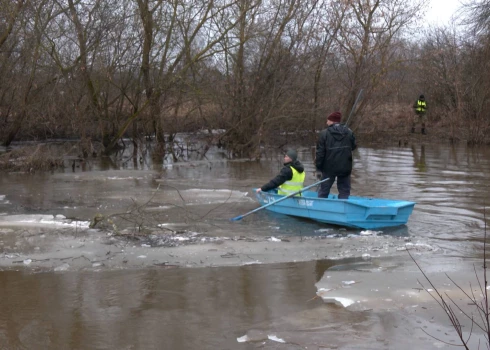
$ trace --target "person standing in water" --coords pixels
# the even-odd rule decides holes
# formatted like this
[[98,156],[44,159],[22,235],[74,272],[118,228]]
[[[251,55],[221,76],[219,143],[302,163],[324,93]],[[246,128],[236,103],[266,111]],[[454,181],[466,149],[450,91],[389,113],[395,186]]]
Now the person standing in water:
[[419,97],[413,106],[415,113],[415,117],[414,115],[411,131],[411,133],[415,133],[415,129],[418,124],[422,125],[421,126],[421,134],[425,135],[426,133],[426,120],[427,122],[426,112],[428,108],[428,106],[424,96],[423,94],[419,96]]

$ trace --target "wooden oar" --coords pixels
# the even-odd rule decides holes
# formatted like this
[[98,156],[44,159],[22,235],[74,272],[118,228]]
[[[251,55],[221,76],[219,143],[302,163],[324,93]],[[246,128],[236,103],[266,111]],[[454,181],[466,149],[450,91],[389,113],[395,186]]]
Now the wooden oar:
[[306,190],[311,188],[322,183],[326,181],[330,178],[327,178],[310,185],[305,187],[298,191],[290,194],[275,201],[262,206],[258,208],[239,216],[229,219],[232,221],[238,221],[247,216],[270,206],[289,198],[299,194]]

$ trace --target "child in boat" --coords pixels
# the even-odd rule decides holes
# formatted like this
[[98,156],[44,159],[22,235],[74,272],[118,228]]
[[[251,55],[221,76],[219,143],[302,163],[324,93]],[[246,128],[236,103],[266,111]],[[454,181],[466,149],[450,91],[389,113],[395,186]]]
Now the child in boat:
[[284,165],[279,174],[266,184],[256,190],[257,192],[266,191],[276,188],[278,188],[278,194],[285,195],[289,195],[302,189],[305,178],[305,174],[304,167],[301,162],[297,158],[297,151],[293,149],[289,149],[284,156]]

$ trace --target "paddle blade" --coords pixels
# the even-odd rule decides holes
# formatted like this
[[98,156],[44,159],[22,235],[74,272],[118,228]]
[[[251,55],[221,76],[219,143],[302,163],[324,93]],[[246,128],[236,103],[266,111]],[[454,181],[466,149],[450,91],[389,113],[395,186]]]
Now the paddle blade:
[[241,215],[230,219],[230,221],[238,221],[242,219],[243,217],[243,215]]

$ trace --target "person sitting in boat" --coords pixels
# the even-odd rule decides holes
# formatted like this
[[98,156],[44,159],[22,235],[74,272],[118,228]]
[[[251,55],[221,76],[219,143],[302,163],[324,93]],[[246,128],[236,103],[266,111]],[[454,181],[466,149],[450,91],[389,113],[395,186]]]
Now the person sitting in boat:
[[350,195],[351,185],[351,175],[353,164],[352,152],[357,148],[355,137],[353,133],[347,126],[340,124],[342,116],[340,112],[333,112],[327,118],[327,128],[320,132],[316,148],[316,153],[315,164],[317,171],[317,178],[322,180],[328,178],[330,179],[321,184],[318,193],[318,198],[328,198],[333,183],[337,178],[338,199],[348,199]]
[[278,194],[283,195],[289,195],[302,189],[305,178],[305,172],[304,167],[301,162],[297,158],[297,151],[293,149],[289,149],[284,156],[284,165],[279,174],[266,184],[256,190],[257,192],[266,191],[276,188],[278,188]]

